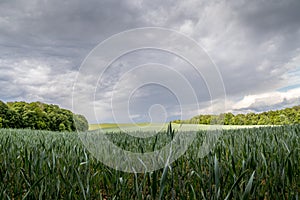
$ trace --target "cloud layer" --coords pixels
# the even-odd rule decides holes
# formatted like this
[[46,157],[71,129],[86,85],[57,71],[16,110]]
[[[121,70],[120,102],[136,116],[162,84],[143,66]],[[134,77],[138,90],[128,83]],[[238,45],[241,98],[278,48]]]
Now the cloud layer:
[[[22,100],[31,101],[42,101],[50,103],[55,103],[67,108],[72,109],[72,90],[80,65],[91,50],[98,44],[112,35],[129,29],[150,26],[156,26],[173,29],[187,35],[199,43],[218,67],[222,76],[227,96],[227,111],[238,112],[254,111],[258,112],[298,104],[300,95],[298,87],[300,83],[300,2],[296,0],[278,1],[274,0],[266,1],[244,1],[240,0],[232,1],[198,1],[194,0],[180,1],[157,1],[130,0],[120,1],[108,0],[98,1],[94,0],[84,1],[43,1],[33,0],[25,2],[19,0],[5,1],[0,1],[0,99],[6,101]],[[176,56],[154,51],[142,51],[122,57],[114,62],[102,88],[98,87],[95,104],[99,114],[97,118],[102,122],[110,122],[113,117],[109,114],[110,104],[110,94],[116,92],[114,86],[119,81],[124,69],[152,62],[164,64],[182,70],[179,72],[186,75],[197,92],[200,108],[196,110],[191,105],[191,112],[182,117],[190,117],[201,112],[208,112],[212,110],[211,103],[204,79],[194,77],[190,66]],[[141,88],[132,99],[131,115],[137,119],[149,120],[148,112],[152,104],[158,104],[165,105],[166,112],[170,115],[170,119],[178,117],[180,113],[176,99],[162,88],[152,87]],[[155,78],[158,74],[136,72],[137,78],[127,77],[126,84],[135,85],[136,81]],[[91,123],[96,120],[92,113],[86,113]],[[120,96],[116,101],[125,103]],[[159,113],[157,106],[152,113]],[[180,84],[175,82],[173,86],[180,87]],[[90,84],[98,85],[90,80]],[[95,71],[95,77],[100,76]],[[114,51],[108,47],[107,51]],[[161,69],[161,76],[165,75]],[[127,113],[122,111],[125,117]]]

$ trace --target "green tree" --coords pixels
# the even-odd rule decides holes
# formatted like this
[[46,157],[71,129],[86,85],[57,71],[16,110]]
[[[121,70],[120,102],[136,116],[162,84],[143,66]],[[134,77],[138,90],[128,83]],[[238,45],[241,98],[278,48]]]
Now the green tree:
[[62,123],[60,123],[59,126],[59,131],[65,131],[66,129],[65,125]]
[[8,113],[9,108],[8,107],[4,102],[0,101],[0,111],[1,123],[1,127],[4,128],[8,128],[8,119],[7,121],[8,115],[7,117]]
[[[73,117],[74,114],[69,110],[63,109],[56,105],[46,104],[39,102],[25,103],[27,102],[9,102],[6,104],[0,100],[0,115],[1,121],[0,128],[27,128],[43,130],[62,131],[75,131],[76,129]],[[88,123],[84,116],[79,116],[78,118],[80,126],[79,129],[82,130],[88,130]]]
[[76,130],[80,131],[84,131],[88,130],[89,126],[88,128],[88,122],[84,116],[82,115],[74,115],[74,122]]
[[226,113],[224,119],[224,125],[228,125],[232,124],[233,118],[234,120],[234,115],[231,113]]

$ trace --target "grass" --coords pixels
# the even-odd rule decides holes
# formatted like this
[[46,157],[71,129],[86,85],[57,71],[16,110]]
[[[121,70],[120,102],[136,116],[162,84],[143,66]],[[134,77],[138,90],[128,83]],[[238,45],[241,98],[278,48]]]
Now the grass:
[[[149,173],[136,174],[117,171],[104,165],[91,156],[79,139],[77,133],[63,133],[42,131],[22,130],[0,129],[0,199],[298,199],[300,191],[300,126],[281,126],[279,127],[262,127],[247,129],[234,129],[224,130],[213,150],[204,158],[197,157],[205,132],[200,129],[196,138],[185,154],[173,163],[160,170]],[[108,134],[109,139],[122,148],[135,152],[141,152],[141,145],[144,152],[158,150],[171,140],[170,135],[165,132],[161,132],[155,137],[141,139],[125,134],[114,133]]]

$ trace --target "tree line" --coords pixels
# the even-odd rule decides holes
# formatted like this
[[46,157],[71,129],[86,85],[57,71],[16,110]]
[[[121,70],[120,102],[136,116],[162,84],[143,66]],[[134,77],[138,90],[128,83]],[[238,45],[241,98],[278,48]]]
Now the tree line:
[[287,108],[280,110],[270,111],[259,113],[253,113],[253,112],[245,114],[237,114],[235,115],[231,113],[223,113],[219,115],[199,115],[187,120],[177,120],[173,121],[174,123],[193,124],[213,124],[236,125],[283,125],[300,124],[300,106],[295,106],[291,108]]
[[0,128],[27,128],[40,130],[59,131],[76,131],[74,130],[83,131],[88,130],[88,122],[84,116],[82,115],[75,114],[70,111],[66,109],[63,109],[56,105],[48,104],[37,102],[28,103],[24,102],[9,102],[5,103],[0,100]]

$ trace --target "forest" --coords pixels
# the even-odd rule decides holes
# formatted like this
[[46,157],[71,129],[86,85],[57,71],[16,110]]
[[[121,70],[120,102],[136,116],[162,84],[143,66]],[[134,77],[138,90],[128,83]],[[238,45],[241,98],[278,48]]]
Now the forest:
[[40,130],[59,131],[76,131],[74,130],[83,131],[88,130],[88,123],[86,119],[83,115],[75,114],[68,110],[60,108],[58,105],[48,104],[37,102],[28,103],[24,102],[9,102],[5,103],[0,100],[0,128],[11,128],[24,129],[24,128]]
[[293,106],[295,107],[278,110],[273,111],[273,110],[260,113],[255,113],[251,112],[246,114],[238,114],[234,115],[233,113],[225,113],[218,115],[199,115],[187,120],[177,120],[173,121],[174,123],[193,124],[213,124],[236,125],[285,125],[300,124],[300,106]]

